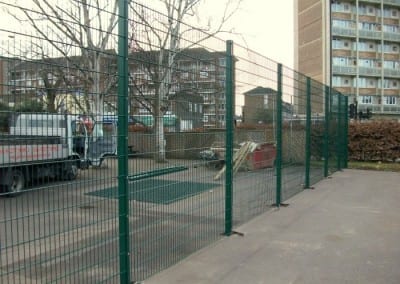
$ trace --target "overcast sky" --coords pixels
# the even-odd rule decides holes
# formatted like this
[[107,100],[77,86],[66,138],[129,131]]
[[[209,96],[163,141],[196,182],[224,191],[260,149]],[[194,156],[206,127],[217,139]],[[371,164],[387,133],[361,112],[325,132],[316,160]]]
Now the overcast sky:
[[[289,67],[293,67],[293,0],[242,0],[241,7],[234,15],[230,22],[227,23],[226,28],[229,29],[234,28],[235,32],[241,35],[245,41],[241,40],[239,37],[233,38],[234,41],[251,49],[265,56],[283,64]],[[210,17],[220,18],[225,4],[227,0],[205,0],[204,4],[201,9],[200,17],[204,19]],[[4,15],[4,11],[1,11],[3,28],[7,28],[10,23],[8,15]],[[145,3],[153,3],[158,2],[155,0],[151,0]],[[29,0],[23,0],[28,4]],[[230,37],[228,34],[222,37]]]
[[294,54],[293,47],[294,34],[293,17],[293,0],[243,0],[241,8],[235,15],[229,24],[236,29],[234,30],[243,35],[249,48],[256,51],[261,54],[289,67],[293,67],[293,58]]
[[293,57],[294,53],[293,48],[294,33],[293,18],[293,0],[281,0],[277,1],[271,0],[246,0],[244,4],[244,8],[237,17],[244,19],[238,23],[237,29],[243,33],[247,40],[249,47],[268,57],[277,61],[289,67],[293,67]]

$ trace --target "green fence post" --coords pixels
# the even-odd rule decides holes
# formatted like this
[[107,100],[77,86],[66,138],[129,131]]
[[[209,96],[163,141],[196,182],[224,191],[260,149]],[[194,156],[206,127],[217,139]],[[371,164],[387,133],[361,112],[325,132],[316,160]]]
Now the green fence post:
[[329,86],[325,86],[325,116],[324,137],[324,177],[328,177],[329,173],[329,128],[330,120],[329,122],[330,112],[330,103],[329,105],[330,99],[330,90]]
[[348,131],[349,121],[348,102],[348,98],[349,97],[345,96],[345,107],[344,105],[345,111],[345,115],[344,131],[344,142],[345,140],[344,147],[344,168],[348,168]]
[[277,97],[276,102],[277,106],[276,117],[276,206],[279,208],[281,204],[282,179],[282,64],[278,63],[277,84]]
[[127,150],[128,128],[128,5],[127,0],[119,0],[118,39],[118,147],[117,151],[118,155],[118,192],[119,228],[120,282],[124,284],[130,283],[130,264],[129,241],[129,213],[128,182],[127,178],[128,174],[128,154]]
[[310,186],[310,172],[311,150],[311,78],[307,76],[306,83],[306,135],[305,156],[305,184],[304,188],[309,188]]
[[225,165],[226,167],[225,182],[225,235],[231,235],[232,233],[233,213],[232,211],[233,205],[233,137],[233,124],[233,113],[234,107],[233,103],[234,89],[234,76],[233,53],[233,41],[229,40],[226,43],[226,84],[225,88],[226,96],[226,144]]
[[340,94],[338,94],[338,101],[337,114],[338,118],[337,119],[337,152],[337,169],[339,172],[342,168],[341,162],[342,158],[342,147],[343,141],[342,136],[342,119],[343,121],[342,114],[342,95]]

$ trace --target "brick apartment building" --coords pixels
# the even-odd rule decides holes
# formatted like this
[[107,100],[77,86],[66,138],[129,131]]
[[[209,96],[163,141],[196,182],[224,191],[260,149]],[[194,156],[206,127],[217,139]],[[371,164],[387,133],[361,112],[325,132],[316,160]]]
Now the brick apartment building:
[[[208,51],[204,48],[192,48],[180,52],[175,59],[175,64],[172,68],[171,77],[171,82],[168,92],[168,98],[182,98],[182,94],[190,94],[190,98],[194,100],[193,104],[186,100],[187,104],[193,112],[196,121],[195,125],[199,128],[198,117],[201,112],[202,127],[211,128],[225,127],[225,52]],[[26,60],[6,58],[2,58],[0,67],[1,90],[0,99],[11,106],[26,99],[35,99],[40,100],[44,98],[46,93],[51,87],[46,87],[45,80],[49,81],[52,87],[61,76],[65,77],[55,90],[58,97],[63,96],[63,100],[56,102],[64,104],[62,109],[67,109],[70,113],[73,106],[67,106],[77,102],[76,97],[85,92],[85,84],[77,64],[70,64],[71,60],[80,61],[80,56],[68,59],[62,58],[51,58],[44,60]],[[150,52],[131,52],[129,56],[130,100],[130,108],[131,114],[149,114],[151,109],[150,105],[155,95],[155,77],[149,74],[156,65],[157,50]],[[117,58],[114,52],[108,50],[101,62],[101,89],[108,87],[105,96],[105,112],[115,112],[117,93],[116,79],[117,71]],[[175,102],[166,102],[171,107],[170,111],[178,111],[188,117],[190,113],[175,109],[180,105]],[[108,86],[113,80],[115,81],[113,86]],[[77,109],[78,113],[83,111]],[[65,99],[66,95],[70,99]]]
[[319,81],[332,86],[345,95],[349,96],[349,103],[358,102],[358,111],[371,111],[375,116],[392,117],[400,115],[400,0],[340,0],[335,1],[315,0],[300,0],[295,2],[295,69]]

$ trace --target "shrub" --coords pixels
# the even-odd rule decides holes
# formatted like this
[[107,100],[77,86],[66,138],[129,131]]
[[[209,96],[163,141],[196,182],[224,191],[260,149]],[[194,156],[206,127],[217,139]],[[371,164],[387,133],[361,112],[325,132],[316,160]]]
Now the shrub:
[[354,122],[349,125],[349,142],[348,146],[349,154],[349,160],[360,161],[394,161],[400,158],[400,123],[393,121],[371,121],[362,123]]

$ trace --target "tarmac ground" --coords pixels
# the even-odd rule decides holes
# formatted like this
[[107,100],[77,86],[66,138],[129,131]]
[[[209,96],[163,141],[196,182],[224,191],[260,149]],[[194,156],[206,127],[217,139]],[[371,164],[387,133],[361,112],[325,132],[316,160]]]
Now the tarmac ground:
[[314,185],[314,189],[309,189],[290,198],[287,202],[289,206],[271,210],[235,229],[240,233],[223,239],[190,256],[177,264],[144,281],[145,284],[168,283],[232,284],[237,283],[308,283],[376,283],[395,284],[400,283],[400,173],[353,170],[344,170]]

